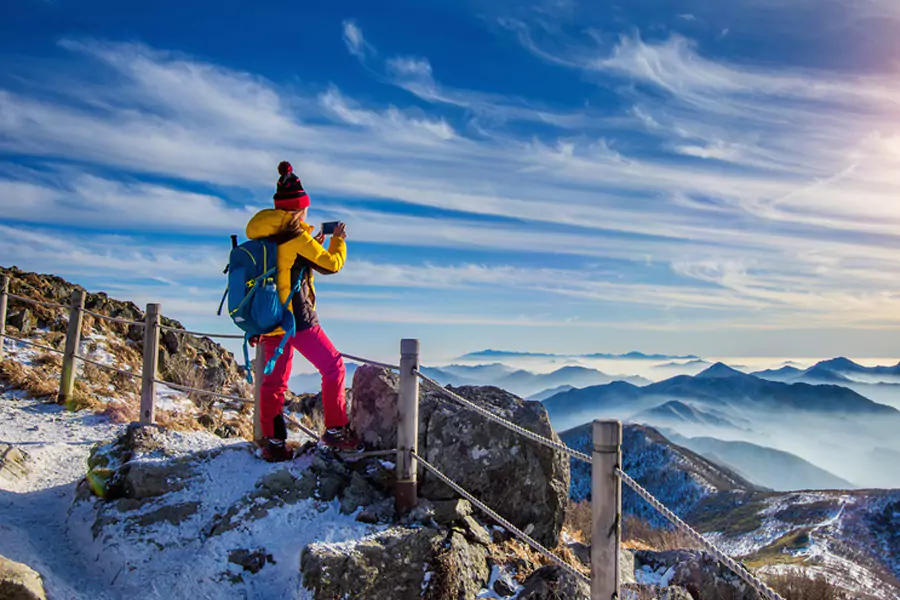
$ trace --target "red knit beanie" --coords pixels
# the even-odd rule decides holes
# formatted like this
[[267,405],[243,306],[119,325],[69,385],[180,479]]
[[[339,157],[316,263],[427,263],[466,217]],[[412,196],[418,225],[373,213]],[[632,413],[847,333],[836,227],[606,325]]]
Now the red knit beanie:
[[293,169],[290,163],[286,161],[282,161],[278,166],[278,170],[280,177],[277,183],[277,190],[273,197],[275,208],[289,211],[301,210],[310,206],[310,200],[308,195],[305,191],[299,178],[293,173]]

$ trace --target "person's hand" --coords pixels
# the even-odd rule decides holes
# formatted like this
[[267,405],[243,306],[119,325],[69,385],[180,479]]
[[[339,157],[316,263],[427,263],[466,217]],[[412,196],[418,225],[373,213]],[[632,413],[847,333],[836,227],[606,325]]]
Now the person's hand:
[[319,244],[323,244],[325,240],[326,237],[324,233],[320,231],[314,238]]
[[341,222],[336,225],[333,235],[334,237],[338,237],[342,239],[347,239],[346,227],[346,223]]

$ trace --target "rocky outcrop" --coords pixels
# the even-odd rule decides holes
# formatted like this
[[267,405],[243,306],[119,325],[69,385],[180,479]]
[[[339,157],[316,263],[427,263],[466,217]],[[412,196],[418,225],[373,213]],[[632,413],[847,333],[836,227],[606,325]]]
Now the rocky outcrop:
[[0,480],[13,481],[21,479],[26,477],[30,471],[30,458],[28,454],[22,450],[9,444],[0,443]]
[[[210,339],[165,330],[161,333],[159,370],[163,380],[179,383],[185,372],[194,371],[201,374],[204,386],[208,389],[220,390],[242,385],[245,375],[232,354]],[[74,290],[79,287],[57,276],[31,273],[12,268],[0,268],[0,275],[10,276],[10,293],[38,300],[67,306]],[[7,324],[13,327],[22,335],[29,335],[36,328],[43,328],[53,332],[66,333],[67,324],[66,313],[57,309],[29,304],[10,298]],[[133,321],[143,321],[145,312],[132,302],[118,301],[103,293],[88,293],[85,297],[85,308],[90,311]],[[111,333],[133,343],[138,352],[142,351],[143,327],[108,322],[85,315],[83,333]],[[162,325],[183,330],[181,323],[163,316]]]
[[311,591],[315,600],[331,600],[335,598],[353,598],[359,600],[380,600],[384,598],[441,600],[446,599],[474,600],[487,583],[490,573],[486,548],[476,543],[470,543],[460,531],[452,530],[446,533],[431,527],[410,527],[398,526],[357,542],[339,545],[314,543],[306,547],[301,556],[301,570],[304,586]]
[[435,554],[440,544],[440,537],[437,530],[426,528],[418,529],[392,528],[378,535],[351,545],[311,544],[302,551],[300,567],[304,586],[313,592],[315,600],[331,600],[335,598],[356,598],[360,600],[373,600],[385,598],[395,598],[399,600],[418,599],[424,586],[430,560]]
[[589,585],[569,573],[558,566],[554,565],[540,568],[531,575],[525,582],[523,588],[516,597],[519,600],[590,600],[591,594]]
[[727,598],[735,600],[758,600],[760,595],[730,570],[716,561],[713,557],[704,551],[694,550],[673,550],[664,552],[640,551],[635,553],[635,570],[651,573],[665,574],[670,586],[684,588],[694,599],[717,598]]
[[396,447],[396,422],[399,382],[399,376],[391,371],[366,365],[357,369],[353,378],[353,396],[362,399],[351,406],[349,414],[351,422],[363,441],[375,448],[387,449]]
[[27,565],[10,560],[0,556],[0,599],[7,600],[47,600],[41,576]]
[[[450,401],[446,401],[435,392],[422,388],[420,395],[419,452],[438,469],[542,543],[551,547],[556,545],[568,501],[569,465],[567,456],[531,441]],[[391,449],[396,443],[397,376],[380,368],[365,366],[357,370],[354,377],[354,399],[351,421],[364,440],[376,447]],[[555,440],[559,439],[549,422],[546,411],[540,403],[524,401],[498,388],[461,387],[453,390],[458,394],[525,428]],[[428,473],[422,472],[420,495],[433,500],[452,500],[455,495],[452,489]]]

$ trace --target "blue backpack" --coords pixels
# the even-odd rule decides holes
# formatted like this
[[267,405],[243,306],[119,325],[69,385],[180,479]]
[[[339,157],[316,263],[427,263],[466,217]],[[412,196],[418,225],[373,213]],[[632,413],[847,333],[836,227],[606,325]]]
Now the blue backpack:
[[237,246],[236,236],[232,236],[233,246],[225,272],[228,276],[228,285],[219,308],[219,315],[227,298],[228,313],[235,324],[245,332],[243,350],[248,382],[253,382],[248,349],[248,343],[252,337],[264,335],[281,328],[285,333],[276,351],[263,370],[266,375],[271,373],[287,342],[296,332],[295,318],[289,308],[294,295],[300,288],[305,272],[301,272],[285,303],[280,301],[275,279],[277,271],[276,263],[278,246],[275,242],[264,240],[251,240]]

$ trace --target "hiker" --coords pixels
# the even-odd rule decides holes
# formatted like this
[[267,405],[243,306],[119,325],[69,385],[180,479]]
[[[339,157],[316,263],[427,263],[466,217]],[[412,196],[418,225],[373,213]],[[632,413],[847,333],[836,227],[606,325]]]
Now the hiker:
[[[326,430],[320,440],[325,444],[342,452],[362,450],[362,444],[349,427],[345,399],[345,368],[342,357],[320,327],[316,311],[316,298],[312,270],[325,274],[334,274],[341,270],[346,260],[346,227],[342,222],[335,227],[328,249],[324,249],[325,232],[311,236],[314,228],[306,223],[310,199],[290,164],[285,161],[278,165],[279,180],[274,198],[274,209],[265,209],[252,216],[245,233],[250,240],[266,238],[278,244],[276,282],[278,293],[283,304],[300,278],[299,288],[293,296],[289,306],[296,324],[296,333],[286,341],[284,352],[274,364],[274,370],[264,378],[261,385],[260,414],[263,439],[263,458],[272,461],[290,460],[292,453],[285,445],[287,434],[283,411],[285,393],[288,388],[294,348],[304,356],[321,373],[323,409]],[[266,362],[273,357],[285,333],[282,328],[262,336]]]

